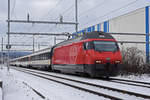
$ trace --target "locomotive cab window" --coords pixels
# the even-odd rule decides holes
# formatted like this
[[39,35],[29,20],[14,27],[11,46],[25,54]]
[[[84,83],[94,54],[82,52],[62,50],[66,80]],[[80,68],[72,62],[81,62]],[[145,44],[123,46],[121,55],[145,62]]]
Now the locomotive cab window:
[[95,51],[101,51],[99,52],[108,51],[113,51],[114,52],[119,50],[119,48],[116,42],[110,41],[94,41],[93,44],[94,42],[94,47]]
[[86,50],[93,49],[93,42],[91,41],[89,42],[87,42],[83,43],[83,48]]

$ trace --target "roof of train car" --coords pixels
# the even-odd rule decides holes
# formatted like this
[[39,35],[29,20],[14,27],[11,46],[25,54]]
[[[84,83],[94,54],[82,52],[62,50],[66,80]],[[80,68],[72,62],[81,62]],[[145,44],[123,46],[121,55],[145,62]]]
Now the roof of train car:
[[74,39],[70,39],[59,43],[55,45],[55,47],[65,45],[71,43],[76,42],[87,39],[114,39],[111,34],[106,33],[102,31],[96,31],[92,32],[88,32],[84,33],[85,34]]
[[11,61],[24,58],[31,56],[37,55],[45,52],[50,52],[50,51],[52,47],[50,47],[48,48],[42,49],[31,54],[24,56],[23,56],[16,58],[12,59]]
[[27,57],[32,56],[43,53],[44,52],[49,52],[49,50],[51,50],[53,48],[64,45],[71,43],[76,42],[87,39],[94,39],[92,38],[97,39],[114,39],[111,35],[106,33],[102,31],[96,31],[92,32],[88,32],[84,33],[85,34],[74,39],[65,40],[65,41],[59,43],[52,47],[47,48],[40,50],[28,55],[13,59],[12,61],[15,60]]

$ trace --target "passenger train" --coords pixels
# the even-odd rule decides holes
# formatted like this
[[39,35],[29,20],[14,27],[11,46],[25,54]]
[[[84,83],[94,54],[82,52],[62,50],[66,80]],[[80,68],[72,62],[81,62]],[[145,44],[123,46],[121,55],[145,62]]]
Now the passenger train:
[[92,77],[103,77],[116,76],[119,70],[122,66],[122,58],[120,50],[116,40],[109,34],[107,33],[95,31],[96,32],[83,33],[85,34],[74,39],[70,39],[57,44],[53,46],[53,47],[38,51],[32,54],[22,57],[11,60],[11,65],[27,67],[40,68],[49,69],[53,71],[58,71],[63,73],[80,74],[78,75],[84,74],[89,75]]

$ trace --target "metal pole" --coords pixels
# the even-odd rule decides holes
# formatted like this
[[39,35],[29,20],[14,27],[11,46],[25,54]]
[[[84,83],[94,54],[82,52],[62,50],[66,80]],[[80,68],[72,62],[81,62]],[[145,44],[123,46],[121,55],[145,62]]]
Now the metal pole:
[[1,56],[2,60],[2,65],[4,62],[3,51],[3,36],[2,39],[2,45],[1,43],[2,49],[2,58]]
[[56,45],[56,37],[54,37],[54,45]]
[[[10,30],[10,21],[9,23],[10,19],[10,0],[8,0],[8,47],[10,44],[10,34],[9,36]],[[7,65],[7,69],[9,72],[10,59],[10,48],[8,48],[8,52]]]
[[13,34],[16,35],[35,35],[33,36],[40,35],[48,35],[61,36],[68,36],[72,34],[67,33],[34,33],[36,32],[33,33],[29,32],[31,33],[25,32],[11,32],[8,34],[13,35]]
[[55,21],[40,21],[28,20],[30,21],[26,20],[11,20],[8,22],[17,23],[26,23],[39,24],[54,24],[59,25],[57,24],[70,25],[74,25],[79,23],[73,22],[63,22],[57,21],[59,22]]
[[34,34],[33,37],[33,53],[35,50],[34,46],[35,48],[34,42],[35,44]]
[[40,50],[40,44],[38,44],[38,50]]
[[[77,0],[75,0],[75,17],[76,23],[79,23],[78,22],[78,7],[77,2],[78,4]],[[77,24],[76,25],[76,29],[75,27],[77,33],[78,30],[78,24]]]

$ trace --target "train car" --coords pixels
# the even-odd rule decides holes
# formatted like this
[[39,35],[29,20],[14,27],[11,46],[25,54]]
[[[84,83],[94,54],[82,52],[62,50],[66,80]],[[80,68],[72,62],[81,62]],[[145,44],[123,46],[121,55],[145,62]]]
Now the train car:
[[106,76],[104,77],[115,76],[118,72],[120,68],[121,70],[122,64],[122,58],[121,53],[117,44],[117,42],[110,34],[102,32],[89,32],[91,33],[86,33],[82,36],[78,37],[74,39],[67,40],[57,44],[50,48],[45,49],[41,50],[29,55],[21,57],[11,60],[11,65],[26,67],[30,67],[38,69],[50,69],[54,71],[58,71],[63,73],[80,74],[78,75],[84,74],[89,75],[92,77],[97,77]]
[[52,58],[51,64],[52,70],[59,71],[64,73],[79,74],[87,74],[91,76],[92,77],[96,77],[105,76],[103,77],[116,76],[118,72],[118,71],[122,66],[122,58],[121,53],[118,46],[117,42],[110,34],[102,32],[100,32],[94,31],[96,32],[85,33],[84,35],[74,39],[67,40],[56,45],[55,46],[52,50],[53,55]]
[[21,66],[23,67],[24,66],[28,66],[28,61],[29,55],[25,56],[24,56],[13,59],[10,61],[10,65],[15,66],[19,66],[17,67]]
[[14,66],[27,67],[27,68],[31,67],[29,68],[42,69],[49,69],[50,67],[51,60],[50,57],[51,48],[48,48],[41,50],[33,53],[26,56],[21,57],[11,60],[10,64]]

